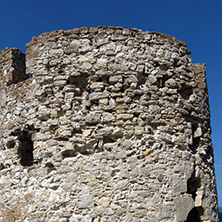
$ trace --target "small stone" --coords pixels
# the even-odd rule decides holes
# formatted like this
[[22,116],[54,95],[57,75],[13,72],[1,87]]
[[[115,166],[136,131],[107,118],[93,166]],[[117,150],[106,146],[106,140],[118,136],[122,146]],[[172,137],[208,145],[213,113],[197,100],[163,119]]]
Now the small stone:
[[159,49],[157,52],[157,56],[163,56],[164,54],[164,53],[163,49]]
[[175,88],[177,86],[176,81],[172,78],[168,79],[165,83],[165,86],[171,88]]
[[60,137],[71,137],[72,135],[72,130],[62,130],[64,131],[60,131]]
[[195,130],[194,134],[194,138],[197,138],[202,136],[202,131],[201,127],[199,127]]
[[101,118],[101,113],[93,112],[92,112],[87,115],[85,121],[86,119],[86,123],[92,124],[96,124],[100,122]]
[[93,82],[90,86],[91,90],[93,91],[97,89],[101,89],[101,91],[104,87],[104,83],[102,82]]
[[90,63],[86,62],[83,63],[83,64],[78,67],[82,69],[88,70],[92,68],[92,65]]
[[93,93],[89,95],[89,99],[92,101],[97,101],[101,99],[108,98],[109,97],[109,93],[107,92],[93,92]]
[[179,54],[175,52],[173,52],[171,56],[172,59],[178,60],[179,58]]
[[107,67],[108,60],[106,59],[101,59],[103,58],[99,59],[98,59],[96,64],[93,66],[97,69],[103,69]]
[[144,131],[144,127],[138,126],[136,126],[135,129],[135,134],[139,136],[143,135]]
[[135,116],[132,114],[117,114],[116,119],[119,120],[128,120],[133,118]]
[[61,61],[61,58],[57,59],[54,59],[49,62],[49,65],[52,66],[56,66],[56,65],[61,63],[62,59]]
[[128,213],[123,219],[123,222],[132,222],[133,220],[133,214]]
[[81,198],[81,202],[79,204],[79,209],[89,209],[93,207],[94,203],[92,198],[91,195],[87,195],[89,194],[85,195],[83,195],[85,196]]
[[201,89],[206,89],[206,83],[204,82],[202,82],[198,84],[198,88]]
[[97,204],[105,208],[107,208],[108,207],[110,202],[110,198],[108,197],[103,197],[99,199],[96,201]]
[[121,83],[123,80],[122,75],[112,75],[114,76],[110,76],[109,81],[110,84],[114,84],[118,82]]
[[72,54],[72,53],[76,52],[76,49],[75,48],[67,47],[64,52],[68,55]]
[[115,101],[112,97],[109,101],[109,105],[112,106],[116,105],[115,104]]
[[143,152],[145,153],[143,153],[146,158],[152,158],[153,156],[153,150],[152,149],[148,149],[148,148]]
[[101,218],[100,216],[96,218],[92,221],[95,222],[103,222],[104,221],[102,217]]
[[152,75],[149,75],[148,78],[151,85],[156,83],[157,81],[157,80],[156,76]]
[[115,116],[111,113],[105,112],[102,114],[103,118],[103,122],[111,122],[115,120]]

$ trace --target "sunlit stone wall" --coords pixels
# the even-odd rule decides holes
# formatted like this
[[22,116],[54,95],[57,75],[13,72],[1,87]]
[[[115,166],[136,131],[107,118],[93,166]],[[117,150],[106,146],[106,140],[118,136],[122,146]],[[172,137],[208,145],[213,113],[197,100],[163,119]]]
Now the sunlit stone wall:
[[218,221],[218,210],[214,168],[213,151],[211,141],[210,117],[204,64],[192,64],[186,44],[167,35],[133,29],[123,29],[119,27],[98,27],[49,32],[33,38],[31,42],[27,44],[26,63],[23,55],[18,49],[7,49],[0,52],[0,178],[0,220],[5,221],[17,220],[21,221],[92,222],[119,221],[164,222],[201,221]]

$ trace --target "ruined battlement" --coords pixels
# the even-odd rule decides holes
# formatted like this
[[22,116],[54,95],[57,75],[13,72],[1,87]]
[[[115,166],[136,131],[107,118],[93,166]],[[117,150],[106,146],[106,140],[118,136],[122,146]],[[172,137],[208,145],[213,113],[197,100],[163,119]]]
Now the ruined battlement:
[[207,88],[204,64],[192,64],[186,44],[170,36],[153,32],[146,32],[136,29],[123,29],[119,27],[85,28],[49,32],[33,38],[27,45],[26,55],[17,49],[6,49],[0,52],[0,186],[0,220],[9,221],[10,217],[19,221],[141,221],[181,221],[188,222],[192,219],[203,221],[218,221],[218,211],[213,154],[211,139],[210,117]]

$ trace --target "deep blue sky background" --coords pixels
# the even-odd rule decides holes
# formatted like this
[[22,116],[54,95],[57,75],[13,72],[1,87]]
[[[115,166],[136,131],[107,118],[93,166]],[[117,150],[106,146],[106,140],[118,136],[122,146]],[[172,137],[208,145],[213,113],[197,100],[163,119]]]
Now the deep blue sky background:
[[33,36],[41,35],[41,33],[60,29],[70,29],[85,26],[96,27],[100,25],[107,26],[121,26],[125,28],[138,28],[147,31],[154,31],[169,34],[188,44],[188,48],[192,51],[191,57],[194,63],[200,62],[207,64],[207,77],[210,103],[212,134],[215,158],[216,177],[219,196],[219,203],[222,207],[222,140],[221,136],[222,116],[222,105],[221,101],[222,91],[222,77],[221,72],[222,54],[222,0],[137,0],[114,0],[110,1],[94,0],[65,0],[61,1],[55,0],[40,0],[36,1],[24,0],[0,0],[0,51],[7,47],[15,47],[25,52],[25,44],[29,42]]

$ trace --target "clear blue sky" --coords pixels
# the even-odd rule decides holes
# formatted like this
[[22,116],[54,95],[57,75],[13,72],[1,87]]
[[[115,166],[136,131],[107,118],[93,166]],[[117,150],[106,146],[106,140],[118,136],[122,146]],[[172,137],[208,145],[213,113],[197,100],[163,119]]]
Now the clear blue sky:
[[100,25],[107,26],[121,26],[125,28],[131,28],[135,27],[143,30],[160,32],[172,35],[178,39],[187,43],[192,52],[191,57],[194,63],[199,62],[207,64],[207,77],[210,101],[212,134],[215,158],[215,164],[220,207],[222,204],[222,139],[221,135],[222,117],[222,105],[221,101],[222,91],[222,78],[220,65],[222,60],[222,0],[167,0],[115,0],[109,1],[93,0],[65,0],[61,1],[55,0],[40,0],[36,1],[24,0],[0,0],[0,51],[7,47],[15,47],[25,52],[25,44],[31,40],[32,36],[40,35],[41,33],[60,29],[70,29],[85,26],[96,27]]

